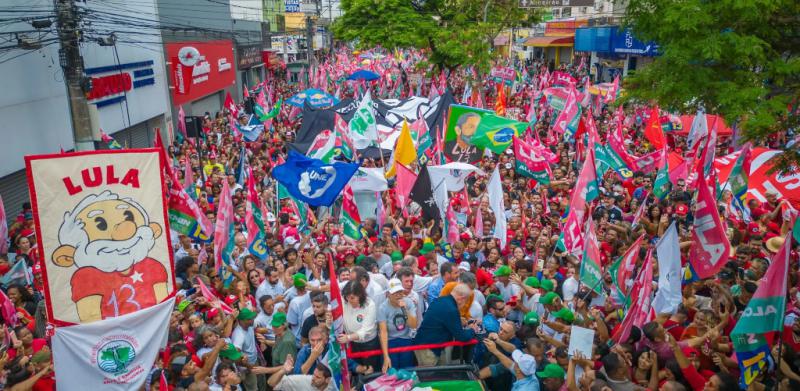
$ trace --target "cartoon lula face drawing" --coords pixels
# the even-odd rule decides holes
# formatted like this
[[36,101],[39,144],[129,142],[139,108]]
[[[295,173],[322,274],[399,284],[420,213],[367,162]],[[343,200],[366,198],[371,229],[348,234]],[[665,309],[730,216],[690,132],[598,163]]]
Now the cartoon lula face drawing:
[[132,198],[124,198],[107,190],[97,194],[86,195],[71,211],[66,212],[58,234],[59,246],[51,256],[52,263],[62,267],[78,267],[71,278],[72,299],[82,322],[89,322],[130,313],[156,304],[168,295],[167,273],[162,263],[148,256],[163,229],[158,223],[151,222],[145,209]]

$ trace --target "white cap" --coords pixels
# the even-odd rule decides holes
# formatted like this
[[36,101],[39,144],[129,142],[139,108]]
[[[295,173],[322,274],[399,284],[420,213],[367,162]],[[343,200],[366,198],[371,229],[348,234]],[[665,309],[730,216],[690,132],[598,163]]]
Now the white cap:
[[511,169],[513,167],[511,163],[505,163],[505,168],[507,169]]
[[520,370],[525,376],[529,376],[533,375],[536,371],[536,362],[534,357],[519,350],[515,350],[512,354],[512,358],[517,366]]
[[463,261],[459,263],[458,268],[461,270],[469,272],[470,270],[470,266],[468,262],[464,261]]
[[389,281],[388,286],[388,293],[393,294],[404,290],[404,289],[400,280],[396,278],[393,278]]
[[289,236],[284,239],[284,246],[291,247],[292,247],[297,243],[297,239],[296,238],[292,236]]

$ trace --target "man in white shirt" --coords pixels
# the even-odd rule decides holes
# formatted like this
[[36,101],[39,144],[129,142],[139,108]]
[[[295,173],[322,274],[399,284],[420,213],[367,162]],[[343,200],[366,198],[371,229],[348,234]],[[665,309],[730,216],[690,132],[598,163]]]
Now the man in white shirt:
[[[255,336],[253,324],[257,314],[253,311],[246,307],[241,309],[237,318],[237,325],[232,332],[231,337],[231,341],[235,347],[241,351],[245,355],[248,365],[257,365],[259,351]],[[257,389],[257,376],[249,371],[246,377],[242,380],[247,390]]]
[[257,332],[265,336],[267,340],[274,340],[275,336],[273,332],[271,324],[275,308],[274,299],[269,295],[263,295],[259,297],[259,307],[260,311],[254,320],[254,326]]
[[282,301],[284,295],[286,290],[283,284],[280,280],[278,272],[274,268],[270,267],[265,270],[266,277],[257,288],[255,293],[255,297],[257,300],[264,295],[269,295],[276,301]]
[[302,316],[306,309],[311,307],[310,296],[306,288],[307,282],[306,275],[299,273],[293,275],[293,285],[297,292],[296,296],[290,301],[287,313],[287,322],[292,332],[295,336],[297,341],[300,342],[300,334],[302,323]]

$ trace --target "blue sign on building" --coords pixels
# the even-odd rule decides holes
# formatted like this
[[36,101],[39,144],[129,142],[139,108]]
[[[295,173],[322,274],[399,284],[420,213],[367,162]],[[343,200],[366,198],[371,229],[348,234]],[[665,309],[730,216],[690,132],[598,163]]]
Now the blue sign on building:
[[653,42],[644,43],[634,37],[633,33],[628,28],[623,30],[615,30],[611,38],[611,52],[617,54],[625,54],[643,56],[653,56],[658,55],[658,45]]
[[300,0],[285,0],[285,12],[288,13],[296,13],[300,12]]

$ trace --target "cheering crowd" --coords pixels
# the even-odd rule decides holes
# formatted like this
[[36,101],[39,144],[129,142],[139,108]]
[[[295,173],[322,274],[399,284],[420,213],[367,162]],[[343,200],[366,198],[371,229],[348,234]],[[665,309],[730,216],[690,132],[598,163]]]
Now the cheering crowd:
[[[502,110],[532,125],[524,131],[552,153],[549,184],[519,174],[513,147],[502,153],[480,153],[470,162],[480,169],[467,178],[465,190],[448,194],[458,227],[445,227],[446,221],[422,218],[420,204],[400,205],[393,184],[381,194],[376,218],[362,218],[359,240],[345,235],[336,209],[308,208],[280,195],[271,171],[285,160],[303,120],[302,113],[285,105],[257,141],[249,142],[233,132],[228,108],[206,114],[201,138],[180,137],[167,147],[167,158],[181,182],[192,176],[191,194],[210,222],[216,221],[224,181],[231,190],[235,226],[231,264],[217,270],[213,243],[172,232],[177,293],[166,349],[155,362],[144,390],[339,390],[329,360],[336,297],[331,297],[333,284],[340,288],[344,328],[334,336],[346,356],[350,383],[399,369],[469,363],[490,390],[740,390],[741,371],[731,334],[793,228],[795,208],[776,192],[766,193],[766,203],[750,199],[743,214],[731,207],[732,190],[720,185],[717,205],[731,248],[727,263],[709,278],[691,278],[691,271],[683,274],[679,301],[669,313],[652,313],[629,326],[625,322],[636,302],[634,281],[647,268],[645,283],[654,296],[661,287],[656,247],[674,225],[682,267],[689,265],[697,206],[697,181],[679,177],[664,196],[656,196],[657,169],[620,174],[614,170],[598,171],[596,196],[584,206],[596,241],[602,278],[592,287],[580,278],[587,251],[568,251],[564,246],[564,232],[578,178],[589,160],[581,129],[571,139],[553,138],[551,129],[557,115],[546,100],[533,96],[547,68],[531,63],[511,89],[497,88],[493,80],[476,81],[471,70],[458,69],[445,77],[454,97],[479,96],[469,103]],[[1,358],[4,390],[55,390],[40,274],[41,266],[29,204],[9,228],[11,244],[8,255],[0,256],[0,273],[7,273],[22,261],[32,276],[3,286],[16,311],[16,325],[4,313],[7,348]],[[800,389],[800,318],[797,252],[791,251],[783,331],[768,336],[771,357],[747,389]],[[629,155],[644,156],[657,150],[644,135],[650,107],[631,104],[619,112],[613,102],[600,102],[590,111],[599,139],[606,140],[619,131]],[[241,160],[248,162],[265,215],[267,256],[261,258],[249,253],[245,218],[248,189],[236,179]],[[499,172],[507,231],[498,234],[488,192],[493,171]],[[289,84],[281,72],[267,79],[274,96],[285,101],[305,87],[302,83]],[[690,149],[687,137],[666,132],[668,149],[685,155]],[[576,328],[589,330],[588,353],[570,351]],[[738,149],[732,137],[721,137],[711,147],[718,158]],[[358,98],[364,93],[357,83],[342,83],[340,97]],[[559,70],[581,81],[588,77],[586,68],[573,63]],[[353,157],[364,167],[390,167],[386,158]],[[624,281],[617,281],[616,262],[623,257],[632,260]],[[432,94],[427,82],[420,86],[405,85],[404,96]],[[377,83],[365,84],[376,100],[389,97]],[[244,101],[239,102],[240,123],[247,123]],[[766,141],[754,140],[756,146],[775,147]],[[408,168],[420,171],[417,161]],[[447,236],[457,229],[455,240]]]

